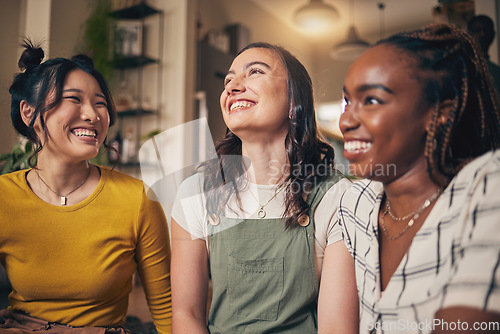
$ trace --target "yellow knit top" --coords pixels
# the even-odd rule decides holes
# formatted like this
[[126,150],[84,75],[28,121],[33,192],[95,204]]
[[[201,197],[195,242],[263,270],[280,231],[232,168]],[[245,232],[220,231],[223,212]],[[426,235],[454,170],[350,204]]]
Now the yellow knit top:
[[148,198],[141,181],[106,167],[99,167],[101,174],[100,182],[92,195],[79,204],[70,206],[54,206],[43,201],[32,192],[25,180],[29,169],[0,176],[0,263],[5,267],[13,288],[9,298],[11,308],[51,322],[56,322],[77,326],[116,326],[124,323],[128,305],[128,297],[132,287],[132,277],[137,268],[143,285],[150,310],[159,333],[171,333],[170,251],[167,222],[160,204]]

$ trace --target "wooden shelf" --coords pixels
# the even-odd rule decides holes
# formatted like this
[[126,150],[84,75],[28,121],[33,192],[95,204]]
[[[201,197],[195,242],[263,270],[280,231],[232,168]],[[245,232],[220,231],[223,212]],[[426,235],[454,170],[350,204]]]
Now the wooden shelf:
[[154,14],[160,13],[160,11],[155,9],[151,7],[146,4],[142,3],[143,4],[136,5],[119,10],[111,12],[110,15],[111,17],[119,19],[141,19]]
[[116,57],[113,62],[114,67],[118,69],[130,69],[142,67],[148,64],[158,63],[158,60],[142,55],[140,56],[132,56],[120,57]]
[[144,109],[139,109],[135,108],[137,109],[128,109],[120,111],[117,111],[118,118],[119,117],[126,117],[137,116],[142,115],[140,116],[148,115],[152,115],[156,114],[156,111]]

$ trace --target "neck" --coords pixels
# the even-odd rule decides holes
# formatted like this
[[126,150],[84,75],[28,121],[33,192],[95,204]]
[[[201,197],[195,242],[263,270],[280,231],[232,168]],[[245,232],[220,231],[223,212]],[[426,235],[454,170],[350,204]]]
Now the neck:
[[288,169],[287,165],[288,159],[287,157],[283,138],[282,140],[277,140],[273,142],[242,142],[242,155],[250,160],[251,164],[248,172],[250,176],[250,181],[260,184],[276,184],[284,180],[284,179],[288,174]]
[[419,207],[428,199],[434,195],[441,188],[433,182],[425,168],[420,168],[422,169],[409,171],[409,172],[393,181],[384,184],[384,189],[386,197],[389,201],[393,212],[400,216],[413,211]]
[[49,185],[51,189],[58,193],[63,195],[72,190],[86,178],[90,167],[89,163],[85,160],[73,163],[66,163],[52,159],[44,159],[43,155],[39,155],[36,168],[38,169],[38,173],[45,183]]

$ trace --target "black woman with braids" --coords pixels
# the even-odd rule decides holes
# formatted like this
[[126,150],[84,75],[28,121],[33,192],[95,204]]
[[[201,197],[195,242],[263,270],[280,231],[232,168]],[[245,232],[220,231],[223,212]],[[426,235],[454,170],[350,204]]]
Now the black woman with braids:
[[[225,79],[225,85],[220,98],[222,113],[228,129],[226,137],[216,145],[218,158],[205,164],[200,172],[183,183],[172,212],[172,273],[173,333],[314,333],[334,329],[341,333],[357,333],[357,306],[353,262],[341,238],[341,231],[334,218],[341,195],[350,182],[333,169],[333,149],[319,138],[316,127],[311,80],[304,66],[284,48],[264,43],[255,43],[244,48],[234,60]],[[206,320],[209,279],[213,286],[210,311]]]
[[367,180],[354,183],[344,194],[339,209],[339,221],[344,234],[344,240],[354,259],[360,304],[360,332],[365,333],[498,333],[500,322],[500,171],[500,137],[499,106],[484,57],[474,39],[462,30],[450,25],[437,24],[428,26],[422,30],[400,33],[380,41],[356,60],[349,69],[344,86],[345,108],[339,123],[345,139],[344,153],[350,164],[352,173]]

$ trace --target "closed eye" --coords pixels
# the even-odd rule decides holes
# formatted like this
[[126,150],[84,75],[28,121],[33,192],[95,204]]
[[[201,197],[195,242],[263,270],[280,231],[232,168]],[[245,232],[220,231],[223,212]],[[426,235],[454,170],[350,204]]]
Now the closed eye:
[[99,101],[101,102],[97,102],[96,105],[103,107],[106,107],[107,109],[107,103],[103,101]]
[[62,98],[72,100],[74,102],[81,102],[79,97],[75,96],[65,96]]
[[258,68],[251,68],[249,71],[249,75],[258,74],[264,74],[264,71]]

